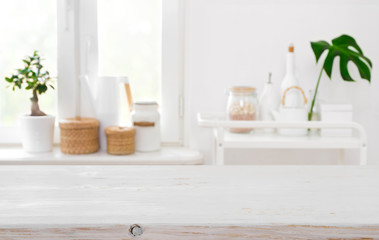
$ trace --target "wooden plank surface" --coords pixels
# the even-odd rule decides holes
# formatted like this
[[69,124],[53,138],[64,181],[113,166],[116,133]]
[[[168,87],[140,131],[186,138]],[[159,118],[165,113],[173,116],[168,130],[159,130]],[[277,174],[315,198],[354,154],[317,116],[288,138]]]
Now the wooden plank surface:
[[230,239],[234,236],[238,239],[262,238],[266,235],[273,239],[295,236],[300,239],[345,238],[364,238],[379,239],[379,167],[337,166],[226,166],[222,167],[210,166],[38,166],[1,166],[0,171],[0,239],[113,239],[133,238],[128,229],[133,224],[139,224],[143,230],[142,239],[169,239],[173,236],[183,236],[175,239],[192,239],[196,237],[200,239]]
[[97,240],[118,239],[123,240],[130,239],[153,240],[191,240],[198,239],[205,240],[214,239],[221,240],[244,239],[308,239],[332,239],[336,240],[349,239],[356,239],[367,240],[379,238],[379,229],[372,227],[362,227],[358,228],[350,227],[303,226],[292,225],[280,226],[240,227],[236,226],[168,226],[156,225],[144,227],[141,235],[135,236],[131,234],[129,225],[114,225],[101,227],[83,226],[79,227],[71,226],[41,227],[7,228],[0,228],[0,239],[4,240],[13,239],[30,239],[47,240],[64,239]]

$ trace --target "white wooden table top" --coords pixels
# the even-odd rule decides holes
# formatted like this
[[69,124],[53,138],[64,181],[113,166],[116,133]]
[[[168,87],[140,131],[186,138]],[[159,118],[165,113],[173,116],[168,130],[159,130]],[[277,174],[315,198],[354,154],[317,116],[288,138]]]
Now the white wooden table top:
[[303,226],[374,227],[379,238],[379,167],[337,166],[158,166],[0,166],[0,228],[7,228],[31,226],[106,226],[138,223],[144,226],[151,224],[170,226],[234,226],[243,227],[254,226],[299,225]]

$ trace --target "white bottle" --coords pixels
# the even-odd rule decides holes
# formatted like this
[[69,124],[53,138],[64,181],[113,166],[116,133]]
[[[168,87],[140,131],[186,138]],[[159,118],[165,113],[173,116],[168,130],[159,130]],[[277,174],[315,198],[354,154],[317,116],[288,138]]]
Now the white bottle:
[[136,129],[135,142],[135,150],[139,152],[147,152],[156,151],[160,150],[160,142],[161,144],[160,135],[160,116],[158,112],[158,104],[155,102],[146,101],[144,102],[134,102],[134,109],[132,113],[132,119],[133,125]]
[[[272,83],[271,78],[272,73],[269,73],[269,77],[268,81],[265,85],[261,97],[260,95],[259,104],[259,116],[260,120],[265,121],[274,121],[272,114],[273,109],[274,110],[278,110],[279,104],[280,102],[278,94],[275,90]],[[274,128],[267,128],[262,130],[267,133],[270,133],[274,132]]]
[[[286,67],[286,73],[284,78],[281,84],[281,99],[283,99],[283,95],[286,94],[285,99],[285,103],[284,107],[294,107],[292,108],[304,107],[304,101],[301,92],[295,88],[290,89],[289,88],[295,86],[299,87],[299,82],[296,77],[295,74],[295,59],[294,48],[293,44],[290,44],[288,49]],[[289,90],[286,92],[287,88]]]

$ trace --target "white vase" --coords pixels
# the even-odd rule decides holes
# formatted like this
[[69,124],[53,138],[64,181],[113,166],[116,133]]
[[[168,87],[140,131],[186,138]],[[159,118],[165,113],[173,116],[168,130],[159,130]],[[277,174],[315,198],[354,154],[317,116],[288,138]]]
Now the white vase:
[[24,151],[29,152],[45,152],[52,151],[53,144],[54,130],[55,116],[50,115],[44,116],[38,116],[22,115],[19,119],[22,140],[22,144]]

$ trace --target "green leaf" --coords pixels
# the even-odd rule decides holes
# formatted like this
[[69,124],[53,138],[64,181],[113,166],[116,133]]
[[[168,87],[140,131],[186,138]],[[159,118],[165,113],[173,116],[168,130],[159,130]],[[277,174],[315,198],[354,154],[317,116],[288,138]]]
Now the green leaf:
[[23,59],[23,62],[28,66],[30,66],[30,61],[26,60],[28,59]]
[[37,89],[38,94],[41,94],[47,91],[47,86],[43,84],[39,84],[41,85],[38,85],[36,89]]
[[22,86],[22,80],[17,80],[16,82],[15,80],[15,84],[20,90]]
[[330,44],[325,41],[320,41],[316,42],[311,42],[311,46],[315,55],[316,59],[316,63],[317,63],[321,56],[324,51],[330,48]]
[[348,58],[347,58],[343,56],[341,56],[340,59],[340,70],[341,76],[345,76],[345,81],[354,81],[351,77],[348,71]]
[[341,36],[332,40],[332,44],[338,46],[346,48],[351,47],[357,51],[359,53],[363,55],[363,53],[361,49],[356,42],[355,39],[350,36],[346,35],[341,35]]
[[334,49],[330,49],[327,56],[326,57],[324,61],[323,67],[329,78],[331,79],[332,72],[334,60],[334,58],[336,55],[336,53]]
[[27,74],[29,69],[27,68],[23,69],[18,69],[18,73],[21,75],[26,75]]
[[340,61],[339,63],[341,77],[346,81],[355,81],[350,75],[348,68],[348,63],[351,62],[356,66],[362,79],[365,79],[370,82],[371,80],[371,74],[372,62],[368,57],[364,56],[363,52],[355,40],[355,39],[350,36],[346,35],[342,35],[332,40],[332,45],[331,45],[325,41],[311,42],[311,46],[313,51],[316,58],[317,63],[322,54],[325,50],[328,50],[328,54],[325,59],[323,65],[323,69],[331,80],[334,60],[338,56]]

